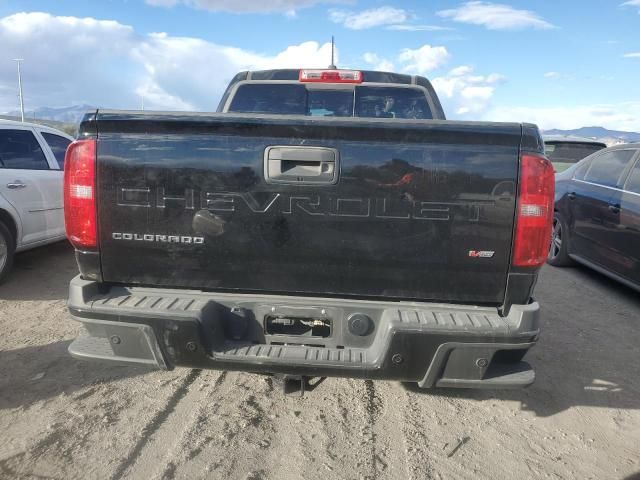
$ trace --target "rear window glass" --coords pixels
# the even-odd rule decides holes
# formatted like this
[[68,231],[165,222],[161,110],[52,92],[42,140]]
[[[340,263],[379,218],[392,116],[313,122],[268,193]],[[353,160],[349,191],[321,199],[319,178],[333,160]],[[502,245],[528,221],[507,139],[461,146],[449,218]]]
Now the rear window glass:
[[356,87],[356,116],[361,117],[393,118],[412,119],[430,119],[432,116],[425,95],[422,90],[411,88],[375,87]]
[[613,187],[618,186],[621,176],[635,152],[634,150],[614,150],[602,154],[593,159],[590,167],[585,177],[585,181],[591,182],[601,185]]
[[307,90],[307,99],[308,105],[305,114],[312,116],[327,116],[350,117],[353,115],[353,108],[354,96],[352,90]]
[[59,167],[62,171],[64,168],[64,159],[67,147],[72,142],[64,137],[46,132],[41,132],[42,135],[47,143],[51,149],[55,157]]
[[49,169],[49,165],[41,148],[33,133],[27,130],[16,130],[0,129],[0,167],[7,169],[45,170]]
[[431,119],[432,115],[425,94],[421,89],[411,88],[356,86],[348,89],[310,88],[301,84],[246,84],[239,87],[229,107],[229,112],[334,117],[359,117],[421,119]]
[[307,95],[306,88],[302,85],[255,84],[241,85],[236,92],[229,110],[233,112],[246,113],[255,113],[289,115],[301,115],[305,114],[307,99]]
[[591,161],[592,160],[588,159],[583,162],[582,162],[578,165],[577,166],[575,170],[574,177],[572,178],[579,180],[584,180],[584,177],[590,166]]
[[[603,145],[588,143],[564,142],[551,142],[545,144],[545,154],[552,162],[556,167],[559,166],[563,169],[567,168],[571,165],[576,163],[582,159],[606,147]],[[555,171],[559,171],[557,167]]]
[[633,193],[640,194],[640,161],[637,161],[634,167],[629,176],[626,184],[625,189],[626,190]]

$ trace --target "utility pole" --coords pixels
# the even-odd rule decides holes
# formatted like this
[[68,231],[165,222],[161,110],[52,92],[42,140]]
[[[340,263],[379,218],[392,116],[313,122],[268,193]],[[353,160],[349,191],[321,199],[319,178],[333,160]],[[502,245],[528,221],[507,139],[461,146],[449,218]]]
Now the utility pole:
[[144,95],[141,95],[141,110],[143,111],[145,110],[144,103]]
[[20,58],[18,59],[12,59],[17,62],[18,78],[19,97],[20,101],[21,121],[23,122],[25,121],[24,112],[24,102],[22,85],[21,74],[21,62],[24,60]]

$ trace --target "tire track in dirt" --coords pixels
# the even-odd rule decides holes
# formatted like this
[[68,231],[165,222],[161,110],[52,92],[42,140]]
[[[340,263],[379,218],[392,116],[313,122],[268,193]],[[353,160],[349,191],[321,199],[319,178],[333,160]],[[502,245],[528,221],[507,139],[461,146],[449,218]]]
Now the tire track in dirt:
[[334,478],[382,479],[391,478],[406,479],[406,458],[402,440],[402,426],[395,399],[390,397],[388,383],[336,378],[329,379],[317,390],[306,394],[304,398],[288,397],[276,398],[276,402],[286,414],[287,409],[299,409],[294,422],[278,422],[276,426],[278,436],[289,440],[281,445],[287,448],[282,451],[275,450],[273,454],[287,459],[275,470],[267,470],[267,478],[302,478],[306,480]]
[[185,405],[184,398],[194,393],[190,390],[191,386],[201,374],[201,370],[191,370],[180,383],[174,392],[168,399],[165,405],[157,411],[150,421],[143,429],[140,433],[138,442],[133,447],[127,456],[116,469],[111,478],[115,480],[117,479],[134,476],[132,472],[141,459],[146,465],[144,452],[148,445],[154,445],[157,441],[157,437],[164,438],[163,432],[173,424],[170,417],[182,417],[185,412],[183,412]]
[[274,423],[274,437],[278,440],[272,444],[269,453],[280,460],[264,470],[264,478],[273,479],[288,479],[323,480],[337,478],[371,478],[372,457],[370,451],[368,433],[369,418],[366,408],[366,390],[362,381],[333,378],[325,381],[315,390],[309,391],[302,397],[295,395],[283,395],[281,391],[275,390],[271,399],[272,409],[279,416]]
[[278,417],[271,393],[273,389],[270,383],[263,376],[231,372],[227,376],[223,385],[211,388],[200,397],[191,419],[181,428],[181,433],[166,456],[161,474],[156,478],[198,478],[253,479],[273,478],[265,475],[279,459],[274,453],[281,449],[273,420]]
[[[334,384],[337,389],[336,401],[341,412],[342,420],[341,428],[343,432],[342,446],[337,442],[338,455],[345,453],[344,438],[345,436],[351,444],[352,459],[347,456],[340,458],[345,464],[339,466],[340,471],[349,472],[352,468],[353,472],[347,478],[356,478],[373,479],[377,477],[376,465],[375,428],[378,417],[380,403],[376,395],[375,388],[366,381],[350,379],[338,379]],[[350,463],[344,462],[350,460]]]
[[373,381],[369,380],[365,380],[366,402],[365,407],[367,415],[368,425],[369,445],[371,452],[371,480],[377,480],[380,468],[387,468],[386,462],[380,457],[380,453],[376,449],[376,441],[378,434],[376,430],[376,424],[380,416],[381,410],[384,405],[376,390]]
[[367,392],[367,409],[370,413],[370,421],[373,434],[371,449],[373,472],[373,478],[386,479],[407,479],[407,460],[403,429],[402,406],[394,387],[396,382],[375,381],[366,381],[365,385]]
[[[213,441],[213,437],[207,434],[205,427],[210,418],[215,417],[221,405],[216,402],[210,403],[209,398],[213,392],[228,391],[231,386],[225,383],[228,374],[225,370],[221,372],[207,372],[201,378],[202,383],[193,398],[185,399],[183,408],[184,414],[181,418],[176,416],[173,422],[177,431],[171,432],[169,426],[165,441],[157,447],[162,450],[162,445],[172,444],[157,456],[163,455],[162,462],[158,462],[155,477],[164,479],[173,478],[181,462],[188,462],[194,458]],[[209,376],[216,376],[212,383],[206,383]],[[141,471],[147,472],[142,464]],[[153,459],[154,455],[149,455],[149,460]]]
[[429,442],[423,421],[426,412],[421,408],[420,399],[417,395],[401,384],[396,384],[395,389],[401,402],[395,407],[401,409],[402,415],[402,435],[405,448],[407,464],[406,463],[407,477],[405,478],[419,480],[435,478],[432,463],[430,457],[433,447]]

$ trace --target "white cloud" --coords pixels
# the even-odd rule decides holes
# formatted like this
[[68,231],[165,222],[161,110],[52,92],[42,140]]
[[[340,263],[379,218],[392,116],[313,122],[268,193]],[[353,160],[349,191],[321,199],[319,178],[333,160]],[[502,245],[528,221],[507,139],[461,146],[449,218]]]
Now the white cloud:
[[346,28],[354,30],[360,30],[372,28],[380,26],[395,24],[401,24],[408,20],[411,16],[405,10],[383,5],[382,7],[370,9],[359,12],[355,12],[336,9],[329,10],[329,19],[335,23],[343,25]]
[[454,77],[466,75],[470,74],[473,70],[473,68],[464,64],[453,69],[449,72],[449,76],[454,76]]
[[357,12],[339,9],[329,9],[329,16],[330,20],[349,29],[356,30],[360,30],[378,27],[383,27],[387,30],[398,31],[417,32],[422,31],[431,32],[452,31],[451,27],[436,25],[417,24],[408,22],[414,21],[418,18],[406,10],[388,6],[377,7]]
[[387,59],[381,58],[376,54],[368,52],[363,55],[364,62],[372,66],[373,70],[380,71],[394,71],[394,63]]
[[554,71],[551,71],[544,73],[544,75],[543,75],[545,78],[556,79],[561,77],[563,75],[558,72]]
[[640,58],[640,52],[630,52],[630,53],[623,54],[625,58]]
[[475,118],[490,107],[491,102],[496,86],[506,80],[504,76],[496,73],[486,75],[475,75],[473,67],[466,65],[461,65],[449,71],[447,75],[433,78],[432,83],[440,99],[444,106],[445,112],[455,112],[458,117],[465,118]]
[[[130,50],[137,40],[135,33],[132,28],[114,21],[51,15],[47,13],[17,13],[0,19],[0,42],[3,58],[0,62],[0,84],[14,86],[16,81],[15,64],[7,59],[24,58],[22,66],[26,109],[38,106],[64,106],[74,103],[97,103],[100,96],[113,104],[117,104],[111,92],[120,92],[124,101],[132,95],[127,93],[134,68],[119,71],[112,68],[127,57]],[[0,110],[16,110],[17,98],[14,94],[15,90],[11,87],[9,95],[0,91]]]
[[484,120],[497,121],[504,121],[527,122],[535,123],[543,129],[572,129],[592,125],[602,126],[609,129],[627,131],[640,131],[640,102],[625,102],[627,103],[592,105],[562,106],[554,107],[526,107],[498,106],[487,111],[483,116]]
[[466,100],[476,100],[485,101],[489,100],[492,96],[494,92],[494,88],[489,86],[467,86],[461,90],[461,97]]
[[292,11],[322,3],[339,3],[334,0],[228,0],[144,0],[148,5],[169,8],[182,4],[192,8],[211,11],[221,11],[235,13],[259,13],[282,12],[286,14]]
[[[296,45],[290,46],[285,49],[274,56],[268,56],[246,51],[238,48],[230,47],[222,47],[228,61],[232,61],[236,70],[249,69],[297,68],[321,68],[327,66],[331,58],[331,43],[320,44],[314,41],[309,41]],[[339,60],[339,51],[336,46],[335,53],[335,60],[337,64]]]
[[458,22],[483,26],[490,30],[520,30],[528,28],[543,29],[556,28],[533,11],[517,9],[508,5],[479,1],[470,1],[463,4],[457,8],[444,10],[437,12],[438,16]]
[[[484,82],[485,82],[491,85],[502,83],[506,81],[508,79],[503,75],[495,73],[492,73],[487,76],[482,80],[479,81]],[[481,79],[484,77],[480,77]]]
[[443,65],[449,59],[450,55],[446,48],[442,46],[433,46],[426,44],[416,49],[406,49],[402,50],[398,58],[400,62],[404,63],[403,71],[408,73],[419,74],[423,75]]
[[[278,68],[305,68],[326,66],[330,62],[331,54],[331,43],[320,44],[312,41],[288,47],[274,56],[268,56],[233,47],[217,45],[203,40],[185,37],[174,37],[163,34],[152,34],[132,51],[133,57],[144,66],[147,74],[144,82],[138,87],[137,92],[173,109],[202,110],[211,110],[215,108],[217,100],[232,76],[239,71]],[[190,72],[186,78],[184,72]],[[336,51],[336,59],[340,52]]]
[[394,24],[384,27],[388,30],[401,31],[426,31],[430,32],[449,31],[453,30],[452,28],[443,26],[433,25],[406,24]]
[[[627,6],[636,7],[640,7],[640,0],[630,0],[621,4],[621,6]],[[640,14],[640,11],[639,12]]]
[[180,3],[179,0],[145,0],[145,3],[152,6],[169,8],[173,7],[179,3]]
[[[496,73],[484,75],[475,74],[473,67],[466,65],[461,65],[451,69],[447,74],[430,79],[444,107],[446,113],[455,113],[454,118],[476,119],[484,112],[491,107],[491,102],[497,86],[507,80],[503,75]],[[397,56],[394,62],[375,53],[368,52],[363,55],[364,62],[370,65],[376,70],[393,71],[395,62],[403,72],[423,75],[439,68],[446,64],[451,56],[444,46],[435,46],[425,45],[416,49],[404,49]]]
[[[44,13],[20,13],[0,19],[0,43],[5,58],[24,58],[23,77],[27,110],[42,106],[67,106],[71,104],[90,104],[102,107],[123,108],[137,108],[140,104],[140,95],[144,95],[146,107],[150,109],[182,109],[211,111],[215,108],[222,92],[234,74],[244,69],[319,67],[326,66],[330,60],[331,47],[329,43],[306,42],[288,47],[275,55],[267,55],[187,37],[176,37],[161,33],[139,35],[132,27],[113,21],[98,20],[91,18],[59,17]],[[0,69],[0,111],[17,110],[17,97],[15,93],[16,74],[14,61],[1,61]]]

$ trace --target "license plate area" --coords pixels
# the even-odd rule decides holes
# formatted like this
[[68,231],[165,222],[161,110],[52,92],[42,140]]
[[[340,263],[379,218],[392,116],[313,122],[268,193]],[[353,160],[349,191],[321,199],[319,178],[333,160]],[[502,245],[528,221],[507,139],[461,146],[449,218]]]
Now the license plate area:
[[330,337],[332,333],[332,323],[331,319],[324,317],[310,317],[286,315],[266,315],[264,318],[264,329],[266,335],[276,335],[302,337],[325,338]]

